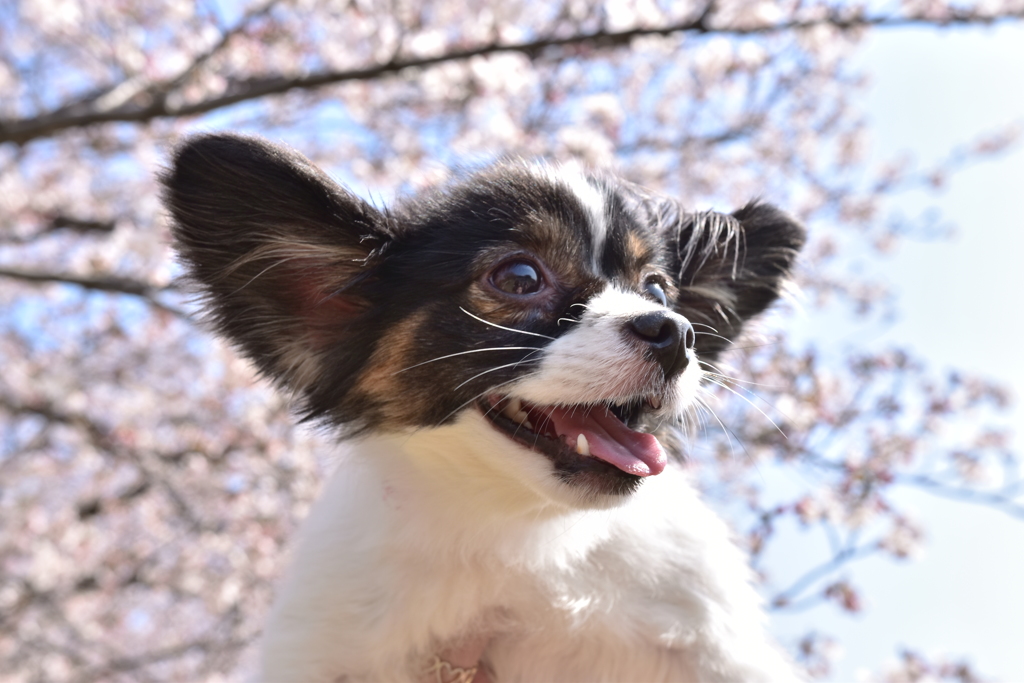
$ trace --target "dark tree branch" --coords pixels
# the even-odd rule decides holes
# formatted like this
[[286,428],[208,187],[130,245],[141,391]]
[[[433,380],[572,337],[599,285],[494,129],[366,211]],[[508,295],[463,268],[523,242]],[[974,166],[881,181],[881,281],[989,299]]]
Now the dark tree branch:
[[174,286],[158,287],[140,281],[112,276],[102,277],[77,276],[69,274],[33,271],[7,267],[0,267],[0,276],[28,282],[44,284],[51,283],[76,285],[85,289],[114,293],[125,294],[141,298],[154,307],[189,321],[191,317],[184,311],[159,301],[157,295],[163,291],[174,291]]
[[84,233],[91,232],[99,232],[108,233],[113,231],[116,226],[115,222],[111,220],[102,221],[98,220],[79,218],[61,214],[53,216],[49,221],[47,227],[47,231],[68,230]]
[[60,213],[51,215],[47,221],[35,232],[25,235],[9,234],[13,231],[6,225],[0,224],[0,242],[9,245],[22,245],[29,244],[53,234],[63,231],[69,231],[81,234],[96,234],[111,233],[116,227],[116,220],[100,220],[80,218]]
[[[220,38],[204,52],[196,55],[188,66],[173,78],[157,83],[148,82],[139,76],[133,76],[112,85],[96,90],[64,104],[52,111],[50,115],[75,115],[89,110],[100,111],[113,111],[125,106],[134,98],[142,94],[168,93],[180,86],[226,48],[233,38],[245,32],[253,20],[267,14],[276,5],[276,0],[265,0],[264,2],[246,12],[233,27],[222,31]],[[0,132],[4,123],[0,120]]]
[[[636,38],[648,36],[666,36],[684,33],[734,35],[760,35],[803,30],[824,25],[830,25],[845,31],[874,27],[897,27],[917,25],[985,25],[1024,18],[1024,9],[1000,14],[987,15],[965,10],[948,10],[948,15],[936,18],[925,16],[880,16],[848,15],[837,10],[822,18],[747,27],[713,26],[704,12],[697,18],[665,26],[614,31],[602,29],[561,38],[547,37],[515,43],[494,42],[430,57],[396,58],[388,62],[349,70],[328,70],[293,76],[275,75],[230,81],[223,94],[195,102],[176,104],[171,96],[179,84],[177,79],[145,88],[127,101],[114,102],[112,106],[97,106],[109,99],[102,96],[76,101],[39,115],[11,120],[0,120],[0,144],[10,142],[19,145],[69,129],[109,122],[147,122],[156,118],[198,115],[239,103],[286,92],[294,89],[307,90],[344,82],[371,80],[413,69],[500,53],[520,53],[534,59],[553,48],[578,48],[607,49],[627,45]],[[195,61],[208,61],[208,52]],[[185,73],[194,72],[191,65]]]

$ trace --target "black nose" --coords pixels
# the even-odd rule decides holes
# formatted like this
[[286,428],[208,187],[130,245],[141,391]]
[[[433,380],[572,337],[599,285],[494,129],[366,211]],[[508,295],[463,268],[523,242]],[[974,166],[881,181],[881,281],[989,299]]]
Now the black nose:
[[628,321],[627,328],[637,338],[647,345],[648,352],[662,366],[666,380],[674,377],[685,369],[689,361],[687,351],[694,346],[695,335],[691,324],[683,317],[667,311],[652,311],[638,316]]

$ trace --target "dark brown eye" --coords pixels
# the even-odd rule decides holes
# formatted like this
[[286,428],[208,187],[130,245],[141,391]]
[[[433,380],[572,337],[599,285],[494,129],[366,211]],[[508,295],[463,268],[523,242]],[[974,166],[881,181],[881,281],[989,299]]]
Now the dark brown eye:
[[645,283],[645,291],[651,298],[663,306],[667,306],[667,297],[661,284],[656,281],[652,280]]
[[491,277],[491,283],[498,289],[509,294],[518,295],[526,295],[539,292],[543,285],[538,269],[528,261],[516,260],[501,265],[494,271]]

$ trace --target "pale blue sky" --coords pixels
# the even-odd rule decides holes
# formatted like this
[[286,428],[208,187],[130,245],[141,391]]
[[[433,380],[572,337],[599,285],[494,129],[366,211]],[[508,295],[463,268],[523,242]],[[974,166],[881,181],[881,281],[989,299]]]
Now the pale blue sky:
[[[932,205],[959,229],[953,239],[937,242],[908,241],[891,257],[871,262],[866,274],[891,284],[899,294],[899,320],[891,327],[871,322],[843,330],[836,342],[878,348],[891,342],[908,346],[938,369],[957,367],[1001,380],[1012,387],[1018,403],[1011,419],[1017,433],[1016,452],[1024,450],[1024,257],[1024,219],[1019,205],[1024,196],[1024,144],[1009,153],[958,173],[942,194],[910,193],[891,204],[911,216]],[[859,564],[849,572],[867,597],[867,610],[856,618],[845,617],[829,606],[794,616],[774,615],[778,634],[792,638],[812,627],[837,636],[845,652],[832,681],[857,681],[857,671],[895,657],[898,646],[971,658],[980,673],[1000,681],[1024,681],[1024,522],[992,510],[938,500],[925,494],[908,492],[899,498],[926,523],[929,538],[923,558],[913,563],[897,563],[879,558]],[[872,158],[884,159],[906,150],[925,165],[983,132],[1014,121],[1024,124],[1024,26],[1017,24],[992,29],[942,30],[911,29],[875,33],[866,43],[860,62],[873,81],[862,104],[871,121]]]

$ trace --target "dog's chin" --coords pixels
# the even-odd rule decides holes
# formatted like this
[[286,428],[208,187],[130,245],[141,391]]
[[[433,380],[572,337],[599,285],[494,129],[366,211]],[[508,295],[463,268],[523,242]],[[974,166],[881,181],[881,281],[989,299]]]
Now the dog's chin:
[[479,399],[476,407],[490,426],[518,448],[530,451],[533,457],[541,456],[548,461],[552,470],[549,479],[556,498],[578,507],[599,508],[616,506],[639,489],[645,477],[657,475],[665,468],[667,458],[656,438],[649,434],[631,429],[626,423],[635,423],[643,406],[639,403],[617,406],[602,403],[561,406],[543,406],[499,395],[491,395]]

